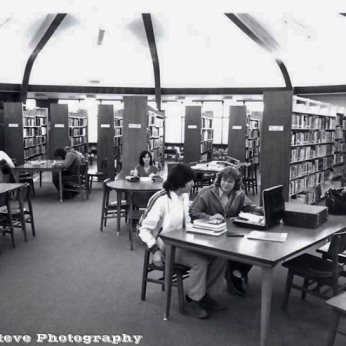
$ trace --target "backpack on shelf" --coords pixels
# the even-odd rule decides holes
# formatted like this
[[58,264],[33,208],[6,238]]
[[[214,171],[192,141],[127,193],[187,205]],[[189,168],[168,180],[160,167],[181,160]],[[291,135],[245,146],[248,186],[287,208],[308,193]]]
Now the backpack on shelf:
[[328,208],[328,210],[330,214],[341,215],[345,214],[346,216],[346,192],[343,192],[343,189],[336,189],[330,188],[326,193],[326,198],[325,203]]

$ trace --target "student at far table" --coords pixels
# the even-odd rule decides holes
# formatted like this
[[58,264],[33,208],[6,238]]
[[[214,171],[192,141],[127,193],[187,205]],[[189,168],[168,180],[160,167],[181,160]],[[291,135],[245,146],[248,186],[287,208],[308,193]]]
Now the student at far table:
[[[211,220],[222,220],[238,216],[240,211],[263,215],[263,209],[253,204],[249,198],[245,194],[241,187],[241,183],[242,179],[240,171],[234,167],[225,167],[218,175],[213,185],[202,188],[196,197],[190,208],[190,214],[192,219],[207,218]],[[244,296],[246,292],[243,287],[242,279],[248,274],[252,266],[248,264],[238,262],[229,259],[225,276],[229,292]]]

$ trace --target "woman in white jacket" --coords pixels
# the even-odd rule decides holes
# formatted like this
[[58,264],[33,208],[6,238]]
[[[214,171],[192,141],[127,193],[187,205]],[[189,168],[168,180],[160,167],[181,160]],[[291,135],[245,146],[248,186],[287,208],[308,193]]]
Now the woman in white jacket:
[[[192,223],[189,214],[189,196],[188,194],[191,189],[195,175],[194,171],[187,165],[178,162],[172,169],[163,185],[164,189],[153,195],[149,201],[146,210],[138,224],[139,236],[153,254],[153,263],[158,266],[163,266],[165,249],[163,241],[159,238],[159,234],[178,229],[184,230]],[[227,262],[223,259],[177,248],[175,258],[176,262],[190,267],[190,275],[187,281],[186,298],[186,311],[196,318],[205,318],[209,316],[208,309],[219,310],[224,309],[220,304],[209,295],[209,293],[218,293],[222,284]]]

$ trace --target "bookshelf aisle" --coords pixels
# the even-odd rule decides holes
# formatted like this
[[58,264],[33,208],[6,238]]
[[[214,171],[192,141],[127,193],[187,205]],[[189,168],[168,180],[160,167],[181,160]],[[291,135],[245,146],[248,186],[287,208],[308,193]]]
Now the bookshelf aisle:
[[88,151],[88,121],[86,112],[82,110],[77,111],[79,112],[69,112],[68,118],[69,124],[69,131],[70,145],[74,148],[82,153],[87,157]]
[[24,160],[25,162],[33,160],[41,160],[46,158],[47,150],[47,135],[48,113],[48,109],[44,108],[34,108],[36,109],[24,110],[23,113],[23,128],[24,150]]
[[120,171],[122,166],[122,162],[121,160],[122,154],[123,132],[123,110],[115,110],[114,113],[114,160],[117,171]]

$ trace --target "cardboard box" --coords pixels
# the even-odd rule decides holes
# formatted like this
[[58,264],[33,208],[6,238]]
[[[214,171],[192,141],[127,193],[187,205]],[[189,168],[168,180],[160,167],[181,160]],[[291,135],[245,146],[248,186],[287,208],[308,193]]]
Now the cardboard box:
[[283,222],[287,225],[299,227],[311,228],[315,228],[325,222],[328,218],[328,208],[324,206],[306,205],[285,202],[285,211],[283,219]]

